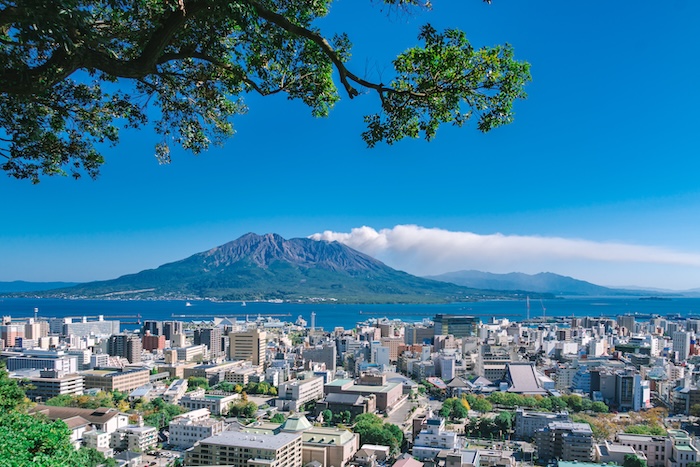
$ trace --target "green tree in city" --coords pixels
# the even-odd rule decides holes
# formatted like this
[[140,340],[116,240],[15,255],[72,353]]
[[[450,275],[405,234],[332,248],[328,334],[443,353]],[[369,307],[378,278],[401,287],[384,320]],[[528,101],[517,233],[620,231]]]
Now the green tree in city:
[[0,428],[0,467],[25,467],[93,467],[107,463],[102,455],[93,449],[82,448],[76,451],[70,439],[71,431],[62,420],[52,421],[41,415],[31,415],[26,412],[27,400],[16,380],[9,378],[7,371],[0,367]]
[[275,423],[284,423],[285,419],[284,415],[280,413],[276,413],[270,418],[270,422]]
[[[160,162],[169,162],[172,144],[197,154],[233,135],[232,117],[247,111],[243,97],[250,93],[265,96],[282,93],[309,106],[312,116],[325,117],[343,94],[352,99],[366,92],[376,97],[376,111],[363,117],[367,128],[361,136],[369,147],[383,141],[390,144],[407,137],[433,139],[442,124],[461,126],[474,116],[481,132],[512,122],[514,101],[525,97],[524,86],[530,79],[528,63],[516,61],[510,45],[476,48],[467,41],[465,33],[456,29],[438,30],[426,23],[418,34],[419,44],[398,55],[378,80],[363,77],[350,68],[351,40],[346,33],[324,34],[317,23],[331,11],[332,0],[141,0],[127,1],[102,0],[0,1],[0,121],[2,169],[12,176],[37,182],[42,175],[65,174],[96,177],[103,162],[100,145],[118,143],[120,127],[140,128],[150,124],[158,135],[154,151]],[[392,8],[430,8],[428,0],[382,0]]]
[[145,424],[159,428],[168,426],[172,419],[186,411],[187,410],[178,405],[165,402],[162,398],[158,397],[142,405],[144,421]]
[[623,463],[623,467],[647,467],[647,463],[646,460],[640,458],[636,455],[632,454],[626,454]]
[[605,403],[599,401],[597,402],[593,402],[591,405],[591,410],[592,410],[597,413],[605,413],[609,412],[609,408],[608,407]]
[[484,396],[478,395],[474,395],[470,394],[466,396],[467,402],[472,410],[482,413],[486,413],[492,411],[493,406]]
[[333,421],[333,414],[331,410],[327,409],[326,409],[321,412],[322,418],[323,416],[323,421],[326,426],[330,426]]
[[353,431],[360,435],[360,444],[376,444],[389,446],[392,453],[397,453],[403,442],[403,434],[398,426],[385,422],[375,414],[367,413],[358,415],[355,420]]
[[498,414],[493,421],[498,429],[501,436],[506,437],[508,436],[513,426],[514,420],[514,412],[503,411]]
[[190,377],[187,379],[188,383],[188,391],[190,391],[198,388],[202,388],[206,390],[210,389],[209,383],[207,379],[203,377]]
[[696,417],[700,417],[700,404],[694,404],[690,407],[689,411],[689,415]]

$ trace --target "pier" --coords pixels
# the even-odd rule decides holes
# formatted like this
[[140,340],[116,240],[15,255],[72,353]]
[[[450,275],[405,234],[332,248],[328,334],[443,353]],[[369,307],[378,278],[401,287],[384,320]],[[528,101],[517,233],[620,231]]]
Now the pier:
[[248,313],[244,312],[236,313],[226,312],[228,313],[216,314],[174,314],[176,313],[171,314],[171,318],[195,319],[199,319],[217,317],[225,318],[228,317],[242,317],[249,316],[254,318],[261,317],[265,318],[270,317],[276,318],[279,317],[290,317],[293,315],[290,313]]

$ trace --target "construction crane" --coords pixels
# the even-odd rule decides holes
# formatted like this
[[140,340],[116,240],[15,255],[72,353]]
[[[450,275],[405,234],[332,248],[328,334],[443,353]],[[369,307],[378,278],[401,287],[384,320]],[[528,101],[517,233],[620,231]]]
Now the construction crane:
[[541,299],[540,297],[540,301],[542,308],[542,316],[543,322],[546,322],[546,309],[543,303],[542,297]]

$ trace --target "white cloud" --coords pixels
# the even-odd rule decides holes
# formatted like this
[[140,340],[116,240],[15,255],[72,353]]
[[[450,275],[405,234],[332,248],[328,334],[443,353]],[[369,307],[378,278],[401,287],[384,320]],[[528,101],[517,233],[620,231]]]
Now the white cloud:
[[[631,274],[634,269],[646,271],[647,276],[657,268],[668,271],[670,267],[695,272],[687,286],[700,287],[700,254],[677,251],[660,247],[553,237],[506,235],[498,233],[485,235],[409,225],[398,225],[393,228],[378,230],[365,226],[353,229],[348,233],[327,231],[309,236],[317,240],[338,241],[381,260],[395,268],[419,275],[428,275],[467,269],[475,269],[493,272],[521,272],[532,273],[549,271],[581,278],[583,271],[590,277],[585,280],[614,282],[621,284],[633,284],[643,276]],[[623,270],[625,265],[629,272],[628,277],[619,277]],[[656,281],[657,286],[671,286],[661,281]],[[605,273],[616,270],[617,277]]]

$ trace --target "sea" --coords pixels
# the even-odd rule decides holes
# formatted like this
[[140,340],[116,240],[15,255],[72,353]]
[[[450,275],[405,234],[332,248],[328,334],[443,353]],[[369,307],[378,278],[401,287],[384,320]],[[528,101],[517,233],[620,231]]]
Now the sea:
[[120,319],[123,330],[137,329],[141,320],[207,321],[214,317],[228,317],[242,321],[268,317],[291,322],[301,317],[310,324],[312,311],[315,315],[315,327],[331,330],[337,327],[351,329],[359,322],[384,318],[406,322],[420,322],[425,319],[431,319],[438,313],[479,316],[484,323],[495,319],[506,318],[512,321],[522,321],[527,318],[556,317],[612,317],[625,314],[637,314],[642,321],[655,314],[664,317],[700,317],[700,298],[642,299],[638,297],[592,298],[577,298],[529,300],[529,308],[526,300],[505,300],[466,302],[446,304],[347,304],[321,303],[219,302],[204,300],[86,300],[18,298],[0,298],[0,315],[15,318],[26,318],[36,316],[41,318],[68,317],[93,319],[101,315],[106,319]]

